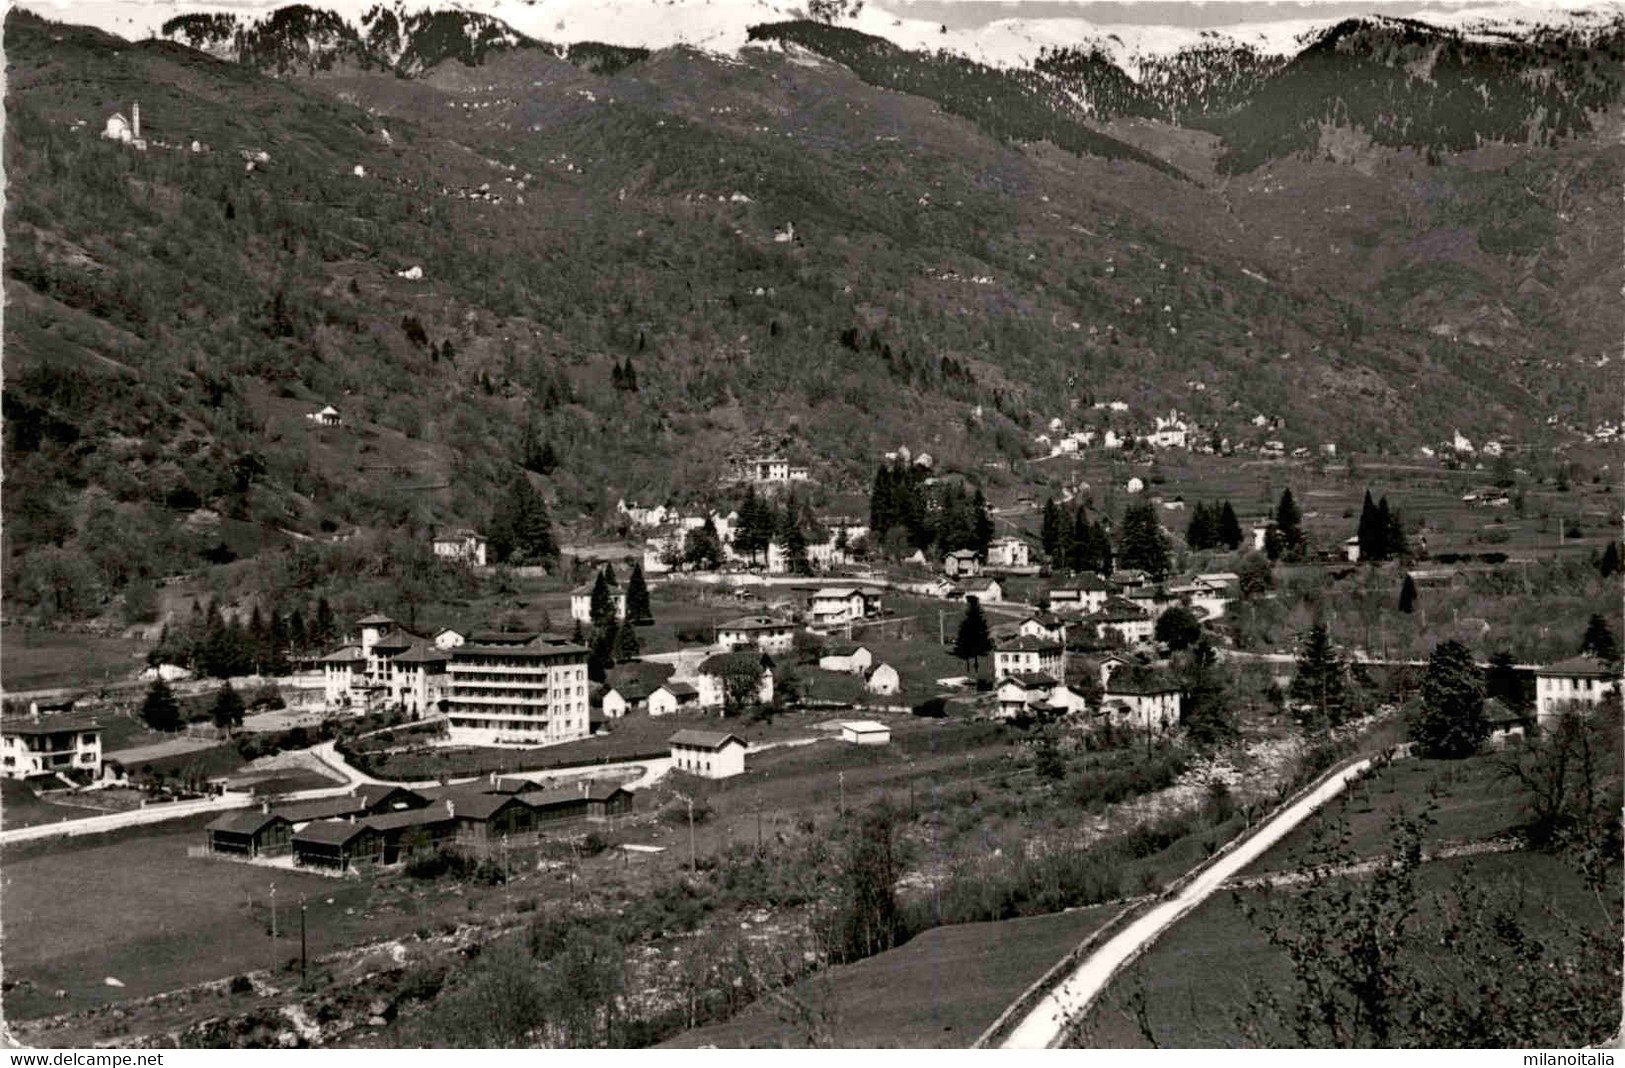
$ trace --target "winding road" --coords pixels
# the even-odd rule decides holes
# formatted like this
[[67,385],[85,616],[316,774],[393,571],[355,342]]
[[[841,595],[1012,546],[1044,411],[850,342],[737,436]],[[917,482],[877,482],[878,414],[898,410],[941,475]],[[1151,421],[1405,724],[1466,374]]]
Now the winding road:
[[1070,1021],[1080,1018],[1120,970],[1130,964],[1165,931],[1266,852],[1318,808],[1342,791],[1348,783],[1371,764],[1368,758],[1347,767],[1279,813],[1242,844],[1210,865],[1172,898],[1157,905],[1101,945],[1042,998],[1008,1033],[998,1048],[1017,1049],[1051,1048],[1061,1040]]

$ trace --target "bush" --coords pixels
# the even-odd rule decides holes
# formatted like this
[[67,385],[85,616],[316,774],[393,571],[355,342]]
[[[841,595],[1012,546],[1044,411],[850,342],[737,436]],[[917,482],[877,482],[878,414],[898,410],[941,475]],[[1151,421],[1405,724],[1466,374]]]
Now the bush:
[[231,978],[228,989],[231,994],[244,994],[251,993],[254,989],[252,983],[246,975],[238,975]]

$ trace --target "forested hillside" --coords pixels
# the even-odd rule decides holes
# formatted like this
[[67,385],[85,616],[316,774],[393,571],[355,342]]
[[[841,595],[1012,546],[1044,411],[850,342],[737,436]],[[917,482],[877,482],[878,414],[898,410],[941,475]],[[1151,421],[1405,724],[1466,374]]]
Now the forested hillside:
[[[1186,173],[1083,122],[1089,111],[1048,101],[1040,88],[1073,69],[1010,75],[803,23],[766,28],[741,58],[592,46],[458,49],[362,44],[389,62],[323,61],[263,32],[228,62],[166,40],[132,43],[13,11],[8,17],[5,589],[14,611],[72,616],[104,612],[131,584],[361,527],[422,545],[433,525],[488,525],[523,477],[563,527],[604,526],[617,497],[714,499],[731,450],[772,447],[812,466],[817,493],[867,490],[879,453],[906,443],[975,481],[1022,480],[1046,422],[1109,398],[1129,402],[1132,422],[1177,406],[1217,432],[1246,437],[1256,411],[1279,419],[1288,442],[1399,451],[1449,431],[1534,437],[1552,412],[1584,419],[1597,351],[1617,342],[1588,294],[1617,289],[1618,202],[1607,179],[1620,151],[1576,138],[1496,163],[1363,173],[1317,158],[1273,162],[1249,186]],[[109,115],[140,101],[146,152],[96,136]],[[287,20],[340,41],[352,32],[308,10]],[[304,417],[330,403],[347,425],[317,429]],[[333,578],[325,566],[294,570],[307,585]]]

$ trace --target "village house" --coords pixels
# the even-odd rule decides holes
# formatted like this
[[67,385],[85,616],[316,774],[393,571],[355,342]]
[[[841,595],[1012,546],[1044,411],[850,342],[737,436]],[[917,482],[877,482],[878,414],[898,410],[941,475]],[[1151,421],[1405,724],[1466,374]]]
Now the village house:
[[1051,589],[1047,595],[1051,610],[1057,612],[1094,613],[1102,607],[1112,592],[1112,587],[1104,580],[1092,573],[1084,573],[1065,587]]
[[996,648],[993,652],[993,669],[995,678],[1038,672],[1060,679],[1064,677],[1064,646],[1057,641],[1027,636],[1020,636]]
[[1570,708],[1588,708],[1597,706],[1606,694],[1619,687],[1620,671],[1618,667],[1591,656],[1578,656],[1536,669],[1536,717],[1542,730],[1548,729],[1558,716]]
[[1121,597],[1112,597],[1105,602],[1101,609],[1084,619],[1084,623],[1094,628],[1097,637],[1104,638],[1107,633],[1115,633],[1126,645],[1150,640],[1154,632],[1154,619],[1133,602]]
[[1126,599],[1139,608],[1154,620],[1158,618],[1170,608],[1179,603],[1179,598],[1165,587],[1149,585],[1136,588],[1126,595]]
[[331,405],[327,405],[317,411],[305,414],[305,419],[318,426],[331,427],[338,427],[343,425],[343,419],[339,411]]
[[960,595],[965,598],[975,597],[983,603],[1002,603],[1004,598],[1001,584],[995,579],[989,578],[979,582],[963,584],[959,589]]
[[703,777],[717,779],[742,774],[745,769],[746,742],[731,733],[694,730],[680,730],[669,739],[673,769]]
[[94,718],[81,714],[39,714],[37,708],[28,715],[7,717],[0,721],[0,778],[18,779],[74,770],[99,779],[102,771],[102,727]]
[[[586,670],[588,649],[562,637],[540,634],[516,637],[519,641],[471,641],[456,649],[448,668],[449,679],[446,701],[450,738],[458,744],[535,746],[583,738],[590,733]],[[481,634],[474,637],[488,639],[494,636]]]
[[782,482],[791,480],[791,465],[788,459],[775,456],[743,457],[735,461],[735,478],[740,481],[767,482]]
[[1035,711],[1050,717],[1064,716],[1087,712],[1089,703],[1084,695],[1069,685],[1063,683],[1059,683],[1051,688],[1046,698],[1035,706]]
[[944,559],[943,568],[945,574],[952,577],[967,577],[981,575],[982,563],[975,551],[966,549],[947,553]]
[[989,543],[987,557],[987,566],[1001,568],[1025,568],[1031,565],[1029,544],[1019,538],[1007,537],[994,539]]
[[1181,691],[1177,680],[1168,672],[1134,665],[1110,672],[1102,703],[1103,712],[1114,725],[1150,731],[1168,730],[1179,723]]
[[668,665],[639,661],[614,667],[607,674],[605,688],[599,699],[600,710],[607,719],[621,718],[631,711],[644,711],[653,692],[674,673],[674,667]]
[[623,498],[617,501],[617,514],[623,516],[630,526],[644,528],[660,527],[676,515],[664,504],[649,507],[628,502]]
[[900,688],[900,678],[897,670],[888,664],[882,663],[871,668],[865,672],[865,690],[872,694],[884,696],[896,695]]
[[1056,615],[1048,613],[1038,613],[1027,617],[1018,625],[1017,635],[1042,639],[1047,641],[1065,643],[1067,626],[1065,621]]
[[1360,541],[1358,536],[1351,536],[1343,542],[1344,557],[1347,562],[1358,562],[1361,557]]
[[[576,587],[571,592],[571,614],[572,620],[586,624],[593,623],[591,611],[593,590],[596,583],[587,583]],[[616,621],[625,621],[627,609],[627,597],[625,589],[612,583],[608,588],[608,594],[614,606]]]
[[432,548],[435,556],[480,567],[487,566],[487,541],[481,534],[469,528],[458,528],[442,532],[433,539]]
[[864,674],[873,664],[873,654],[866,646],[846,643],[830,646],[820,658],[818,666],[824,670],[849,674]]
[[1514,711],[1498,698],[1490,697],[1485,700],[1483,707],[1484,716],[1490,728],[1488,743],[1495,748],[1502,748],[1516,740],[1525,739],[1533,722],[1533,717]]
[[1059,683],[1057,679],[1047,673],[1037,672],[1017,672],[1001,676],[995,687],[998,717],[1002,719],[1018,718],[1034,709],[1038,705],[1047,700],[1051,692]]
[[728,648],[735,649],[753,645],[766,653],[783,653],[791,651],[796,625],[782,618],[756,615],[737,618],[720,625],[717,630],[718,643]]
[[693,684],[668,680],[655,688],[646,699],[650,716],[661,716],[700,709],[699,691]]
[[815,591],[809,598],[808,622],[814,625],[832,625],[863,619],[880,612],[880,591],[860,589],[852,587],[830,587]]
[[1103,692],[1110,680],[1112,673],[1119,670],[1136,666],[1136,661],[1116,654],[1110,654],[1102,660],[1099,666],[1100,683]]
[[774,692],[773,661],[765,652],[741,651],[712,655],[699,664],[693,682],[698,691],[698,705],[705,710],[715,709],[726,715],[728,697],[726,685],[727,678],[736,671],[758,673],[758,683],[754,693],[754,700],[764,705],[772,703]]
[[1168,417],[1155,417],[1155,431],[1147,436],[1147,441],[1152,447],[1161,449],[1176,448],[1183,449],[1188,447],[1188,437],[1189,425],[1174,412],[1170,412]]

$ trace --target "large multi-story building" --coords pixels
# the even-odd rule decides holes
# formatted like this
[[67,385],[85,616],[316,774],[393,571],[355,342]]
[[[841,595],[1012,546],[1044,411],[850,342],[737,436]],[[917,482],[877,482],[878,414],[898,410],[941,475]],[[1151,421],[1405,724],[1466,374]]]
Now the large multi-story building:
[[0,777],[18,779],[30,776],[77,770],[99,777],[102,767],[102,727],[92,717],[70,714],[36,714],[5,718],[0,724]]
[[586,648],[561,637],[545,634],[479,635],[480,642],[469,641],[456,649],[449,665],[449,682],[446,702],[451,740],[463,745],[544,745],[586,737],[590,732]]

